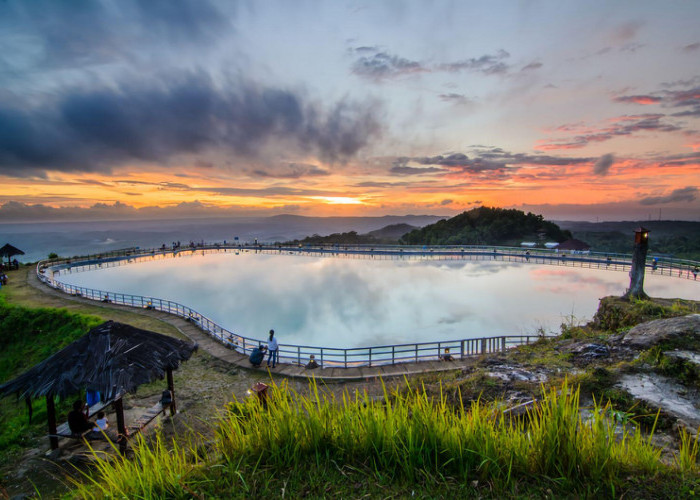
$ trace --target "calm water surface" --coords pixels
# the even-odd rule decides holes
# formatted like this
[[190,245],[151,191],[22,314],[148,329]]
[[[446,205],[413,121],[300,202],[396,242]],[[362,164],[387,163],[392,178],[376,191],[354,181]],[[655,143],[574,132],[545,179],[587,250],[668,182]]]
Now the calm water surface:
[[[454,339],[511,334],[535,333],[539,328],[558,333],[560,324],[572,317],[579,321],[589,320],[595,312],[599,298],[608,295],[622,295],[630,282],[625,272],[494,262],[408,260],[359,260],[344,258],[323,258],[294,255],[263,255],[243,252],[185,256],[92,271],[63,275],[58,279],[70,284],[109,291],[157,297],[178,302],[193,308],[229,330],[248,337],[263,338],[270,328],[275,328],[281,343],[339,347],[351,347]],[[647,274],[645,289],[651,296],[700,300],[700,282]]]

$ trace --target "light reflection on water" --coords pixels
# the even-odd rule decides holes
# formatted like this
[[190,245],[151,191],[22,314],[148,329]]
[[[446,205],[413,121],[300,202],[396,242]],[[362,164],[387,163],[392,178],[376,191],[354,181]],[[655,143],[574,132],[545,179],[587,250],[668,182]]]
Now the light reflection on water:
[[[607,295],[622,295],[630,281],[626,273],[598,270],[497,262],[404,260],[359,260],[245,253],[227,254],[193,255],[61,276],[60,280],[78,286],[168,299],[189,306],[237,334],[262,339],[270,328],[275,328],[281,343],[336,347],[351,347],[470,338],[508,334],[532,334],[541,328],[548,332],[558,332],[560,324],[572,316],[579,321],[591,319],[600,298]],[[645,289],[651,296],[699,300],[700,284],[691,281],[647,274]]]

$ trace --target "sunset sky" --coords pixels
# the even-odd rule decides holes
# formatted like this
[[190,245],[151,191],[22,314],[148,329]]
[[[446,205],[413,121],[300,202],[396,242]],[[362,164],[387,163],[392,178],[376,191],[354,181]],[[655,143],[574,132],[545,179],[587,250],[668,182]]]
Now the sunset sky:
[[106,1],[5,0],[0,5],[0,221],[58,218],[132,218],[293,214],[312,216],[410,214],[452,215],[481,205],[520,208],[554,219],[614,220],[654,218],[700,220],[700,1],[366,1]]

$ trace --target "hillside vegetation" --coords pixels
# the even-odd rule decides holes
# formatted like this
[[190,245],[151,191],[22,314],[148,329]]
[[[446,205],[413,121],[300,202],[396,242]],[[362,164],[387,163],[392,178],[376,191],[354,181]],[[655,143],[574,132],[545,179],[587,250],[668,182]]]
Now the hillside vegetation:
[[286,242],[286,244],[297,245],[347,245],[396,244],[401,236],[417,228],[408,224],[401,223],[387,226],[377,230],[364,234],[359,234],[355,231],[351,231],[342,233],[335,233],[325,236],[314,234],[303,239]]
[[524,212],[514,209],[479,207],[445,220],[412,231],[401,238],[399,243],[413,245],[517,245],[524,240],[537,241],[541,233],[547,241],[561,242],[571,237],[571,232],[561,229],[556,224],[544,220],[543,216]]
[[650,230],[649,247],[650,253],[671,255],[675,257],[696,260],[700,260],[700,222],[686,221],[634,221],[612,222],[582,222],[567,221],[558,223],[563,227],[573,232],[575,237],[588,243],[593,250],[600,252],[630,253],[633,248],[633,232],[637,227],[642,226]]
[[[17,376],[83,335],[91,328],[102,322],[98,317],[69,312],[63,309],[41,308],[28,308],[10,304],[0,295],[0,384]],[[0,458],[0,466],[9,460],[34,437],[45,433],[46,425],[46,406],[42,398],[33,402],[33,418],[30,424],[27,413],[27,408],[22,404],[18,405],[11,396],[0,400]],[[58,411],[65,414],[69,406],[68,402],[59,402]]]

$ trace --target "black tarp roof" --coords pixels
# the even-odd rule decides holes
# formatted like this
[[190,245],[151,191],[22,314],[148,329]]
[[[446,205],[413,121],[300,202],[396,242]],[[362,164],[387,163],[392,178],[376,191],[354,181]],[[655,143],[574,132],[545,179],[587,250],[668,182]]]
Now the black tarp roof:
[[0,386],[0,398],[16,392],[19,398],[45,396],[51,394],[65,399],[84,389],[100,391],[103,399],[109,400],[135,390],[140,385],[162,378],[168,369],[177,369],[181,361],[188,360],[198,345],[121,323],[109,321],[94,328],[82,337],[14,379]]
[[0,257],[11,257],[15,255],[22,255],[26,254],[24,252],[9,244],[5,244],[4,246],[0,248]]

